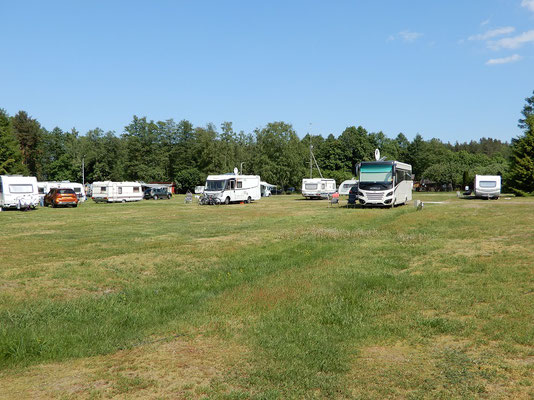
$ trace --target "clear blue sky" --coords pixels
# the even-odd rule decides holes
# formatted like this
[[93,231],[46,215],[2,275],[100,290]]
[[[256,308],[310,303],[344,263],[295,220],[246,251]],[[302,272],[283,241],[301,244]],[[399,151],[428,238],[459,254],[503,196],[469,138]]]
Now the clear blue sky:
[[465,141],[486,136],[508,141],[521,133],[516,124],[525,100],[534,91],[534,0],[402,1],[110,1],[1,1],[0,106],[12,115],[23,108],[48,129],[76,127],[82,134],[96,127],[121,133],[134,114],[156,120],[187,119],[196,125],[233,121],[235,129],[248,132],[269,122],[282,120],[291,123],[302,137],[312,122],[311,133],[339,135],[347,125],[361,125],[372,132],[381,130],[392,138],[402,131],[411,139],[419,132],[426,140],[434,136],[444,141]]

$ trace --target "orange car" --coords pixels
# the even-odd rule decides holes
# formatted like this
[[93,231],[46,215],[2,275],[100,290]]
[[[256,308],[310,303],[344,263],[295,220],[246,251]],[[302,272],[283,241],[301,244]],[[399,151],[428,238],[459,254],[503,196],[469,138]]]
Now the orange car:
[[78,203],[78,199],[76,194],[73,189],[53,188],[44,198],[44,206],[52,205],[52,207],[63,206],[70,206],[77,207]]

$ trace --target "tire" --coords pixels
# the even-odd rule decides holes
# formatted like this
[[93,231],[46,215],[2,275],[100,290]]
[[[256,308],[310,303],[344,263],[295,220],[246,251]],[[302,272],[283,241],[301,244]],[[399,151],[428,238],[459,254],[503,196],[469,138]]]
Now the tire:
[[122,198],[121,203],[126,203],[126,201],[127,200],[123,199]]
[[224,202],[225,205],[229,205],[230,201],[230,197],[226,197],[226,198]]
[[56,208],[58,206],[54,203],[52,203],[52,208]]
[[247,203],[250,204],[252,200],[250,196],[247,198]]
[[214,204],[216,205],[220,205],[221,204],[221,200],[219,198],[215,198],[214,200]]
[[168,196],[167,194],[167,199],[169,199],[170,200],[172,196],[169,194]]
[[156,195],[152,198],[154,198],[154,200],[158,200],[158,196]]
[[77,208],[78,204],[74,204],[73,207],[76,208]]

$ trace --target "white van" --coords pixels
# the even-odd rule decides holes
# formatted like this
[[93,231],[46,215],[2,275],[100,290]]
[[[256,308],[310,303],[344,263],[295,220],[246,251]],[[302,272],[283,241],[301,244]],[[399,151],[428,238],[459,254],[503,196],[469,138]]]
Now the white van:
[[84,202],[86,199],[86,194],[84,188],[82,184],[68,181],[47,181],[43,182],[38,182],[38,189],[39,195],[42,199],[51,189],[56,188],[72,189],[76,194],[79,202]]
[[228,204],[232,202],[241,202],[241,201],[249,203],[253,201],[261,199],[260,182],[260,176],[252,175],[240,175],[236,173],[228,173],[230,174],[216,175],[209,175],[206,180],[204,191],[204,196],[211,196],[219,199],[223,203]]
[[330,195],[336,192],[336,183],[334,179],[318,178],[306,178],[302,180],[302,195],[308,199],[314,198],[319,199],[326,199]]
[[340,195],[348,195],[351,188],[355,186],[358,186],[358,180],[353,179],[351,180],[346,180],[342,182],[339,186],[338,191]]
[[493,198],[498,199],[501,193],[501,176],[480,175],[476,175],[474,188],[475,196],[481,198]]
[[0,175],[0,209],[14,208],[19,209],[25,209],[29,207],[34,208],[39,204],[39,197],[36,177],[27,177],[20,175]]
[[96,202],[105,202],[109,203],[114,202],[122,202],[122,203],[142,200],[144,195],[140,182],[121,182],[103,181],[101,182],[92,182],[92,199]]

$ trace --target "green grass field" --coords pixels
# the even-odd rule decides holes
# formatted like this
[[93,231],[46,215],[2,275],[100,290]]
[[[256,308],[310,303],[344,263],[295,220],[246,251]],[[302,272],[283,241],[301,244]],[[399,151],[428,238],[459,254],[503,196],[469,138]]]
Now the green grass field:
[[76,209],[40,209],[30,212],[0,212],[0,398],[53,398],[284,399],[369,399],[534,398],[534,199],[464,200],[449,194],[417,194],[413,197],[430,202],[419,212],[412,205],[390,209],[352,209],[329,207],[326,201],[305,201],[296,196],[271,197],[249,205],[211,206],[184,205],[180,195],[169,201],[147,201],[129,204],[95,204],[90,201]]

